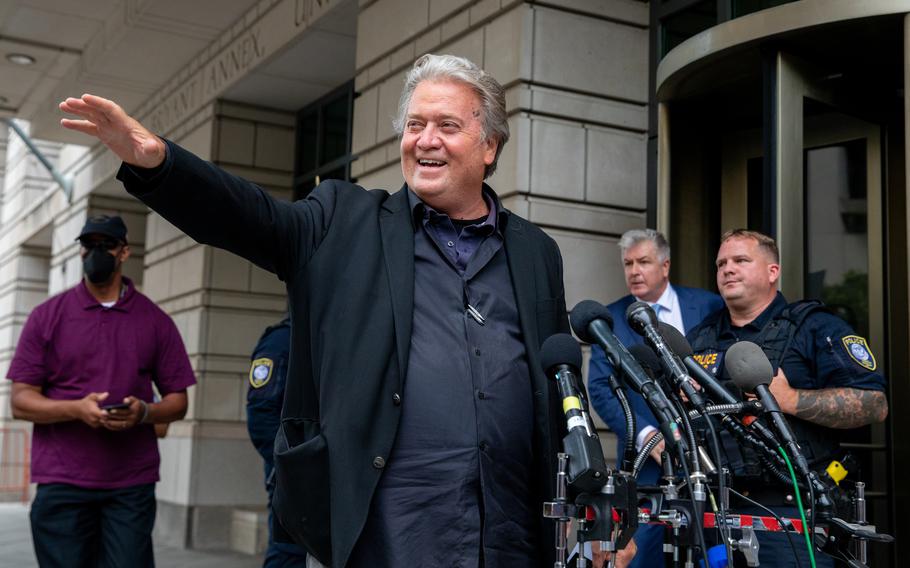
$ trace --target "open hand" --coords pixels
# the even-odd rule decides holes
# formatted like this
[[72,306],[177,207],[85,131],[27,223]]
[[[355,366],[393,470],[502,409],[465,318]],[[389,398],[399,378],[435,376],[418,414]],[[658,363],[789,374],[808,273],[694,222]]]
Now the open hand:
[[63,118],[60,123],[63,127],[96,137],[125,163],[143,168],[154,168],[162,163],[167,155],[164,142],[112,101],[90,94],[85,94],[78,98],[70,97],[59,104],[59,108],[66,113],[76,115],[79,119]]
[[794,415],[796,411],[798,394],[797,390],[790,386],[790,384],[782,368],[780,368],[769,385],[769,389],[777,401],[783,413]]

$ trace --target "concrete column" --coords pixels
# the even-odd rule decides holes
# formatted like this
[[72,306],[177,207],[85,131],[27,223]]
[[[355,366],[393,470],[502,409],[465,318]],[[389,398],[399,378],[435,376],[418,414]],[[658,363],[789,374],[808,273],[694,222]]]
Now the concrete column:
[[[262,514],[255,518],[264,520],[265,497],[261,459],[250,444],[245,425],[245,397],[250,354],[263,328],[279,320],[287,307],[284,285],[273,275],[230,253],[198,244],[153,212],[147,218],[144,292],[173,317],[183,337],[199,384],[191,390],[190,408],[185,421],[172,425],[168,437],[161,441],[161,480],[157,489],[159,508],[156,539],[169,544],[197,548],[242,548],[258,547],[261,538],[237,530],[248,521],[243,509],[254,508]],[[176,137],[178,142],[200,156],[258,184],[282,199],[291,197],[294,114],[274,112],[220,101],[203,111],[209,116],[192,130]],[[260,522],[251,530],[262,531],[266,526]]]
[[[52,177],[19,137],[10,129],[6,128],[3,132],[8,132],[7,145],[5,155],[5,171],[2,177],[2,208],[0,208],[0,224],[7,223],[28,206],[43,195],[49,184],[53,183]],[[48,160],[55,164],[59,156],[63,145],[59,143],[40,140],[34,140],[35,144]],[[27,121],[17,120],[17,124],[27,133],[30,129]]]
[[2,212],[5,199],[5,181],[7,166],[7,152],[9,136],[13,134],[9,127],[4,124],[0,124],[0,212]]

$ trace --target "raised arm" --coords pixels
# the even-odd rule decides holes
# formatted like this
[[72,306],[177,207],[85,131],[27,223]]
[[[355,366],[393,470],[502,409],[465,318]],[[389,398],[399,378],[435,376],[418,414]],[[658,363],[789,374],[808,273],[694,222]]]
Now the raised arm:
[[77,119],[65,118],[61,120],[61,126],[95,137],[111,150],[125,163],[142,168],[155,168],[164,162],[166,155],[165,143],[136,120],[124,112],[122,108],[114,102],[91,94],[85,94],[78,98],[69,97],[58,105],[63,112],[81,117]]
[[334,182],[324,182],[305,199],[294,204],[274,198],[255,184],[233,175],[152,133],[113,101],[87,94],[79,98],[68,98],[60,104],[60,109],[79,118],[61,120],[62,126],[97,138],[125,163],[117,175],[128,191],[198,242],[229,250],[288,280],[312,255],[326,233],[334,213],[336,196]]

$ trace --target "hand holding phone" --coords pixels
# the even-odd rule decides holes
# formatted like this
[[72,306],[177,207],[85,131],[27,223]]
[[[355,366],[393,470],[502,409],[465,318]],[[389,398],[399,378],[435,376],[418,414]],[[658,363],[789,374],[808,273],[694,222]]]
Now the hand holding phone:
[[127,403],[114,403],[116,404],[101,405],[101,409],[106,411],[115,410],[127,409],[131,406]]

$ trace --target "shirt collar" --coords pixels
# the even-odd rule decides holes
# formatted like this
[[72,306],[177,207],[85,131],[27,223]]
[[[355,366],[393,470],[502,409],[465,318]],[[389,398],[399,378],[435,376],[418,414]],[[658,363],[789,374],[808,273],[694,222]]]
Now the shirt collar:
[[[124,288],[122,293],[115,304],[110,309],[115,309],[121,311],[128,312],[130,308],[132,299],[135,294],[135,288],[133,282],[127,276],[122,276],[122,280]],[[81,305],[84,309],[103,308],[96,298],[89,292],[83,277],[76,289]]]
[[736,329],[748,329],[752,331],[759,331],[779,312],[787,305],[787,301],[781,292],[778,291],[774,299],[765,309],[762,313],[753,320],[740,328],[734,328],[730,319],[728,310],[725,311],[723,321],[724,328],[729,330]]
[[660,309],[671,313],[676,299],[676,293],[671,284],[668,283],[663,294],[659,297],[657,301],[652,303],[647,302],[652,305],[658,305]]
[[[498,196],[485,182],[482,186],[483,196],[489,210],[487,218],[476,227],[492,226],[492,232],[498,231],[500,227],[500,223],[504,223],[505,218],[508,214],[502,206]],[[409,186],[406,185],[407,195],[409,204],[414,222],[415,229],[423,224],[424,220],[428,218],[431,212],[440,215],[445,215],[444,213],[440,213],[424,203]]]

